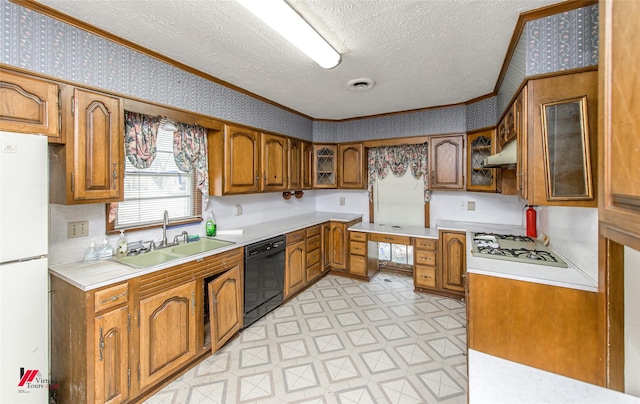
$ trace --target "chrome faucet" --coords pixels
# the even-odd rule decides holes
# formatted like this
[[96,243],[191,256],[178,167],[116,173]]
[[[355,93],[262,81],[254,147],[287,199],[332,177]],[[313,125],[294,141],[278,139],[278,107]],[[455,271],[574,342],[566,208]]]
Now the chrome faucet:
[[163,234],[161,244],[162,248],[168,245],[168,242],[166,233],[166,229],[169,222],[169,217],[168,212],[166,209],[164,212],[162,228],[163,230]]

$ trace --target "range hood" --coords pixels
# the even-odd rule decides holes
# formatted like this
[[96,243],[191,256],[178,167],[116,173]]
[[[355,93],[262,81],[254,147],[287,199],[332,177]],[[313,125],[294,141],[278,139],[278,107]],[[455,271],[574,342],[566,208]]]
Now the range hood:
[[502,151],[496,154],[489,156],[484,159],[483,166],[485,168],[500,168],[506,166],[511,166],[516,164],[517,160],[517,141],[514,140],[504,147]]

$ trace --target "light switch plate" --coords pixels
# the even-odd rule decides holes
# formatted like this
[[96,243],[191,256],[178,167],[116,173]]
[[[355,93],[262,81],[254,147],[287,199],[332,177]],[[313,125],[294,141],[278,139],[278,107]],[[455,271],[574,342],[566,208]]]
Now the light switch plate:
[[475,211],[475,202],[473,201],[468,201],[467,204],[467,210],[470,211]]
[[233,210],[233,214],[236,216],[242,215],[242,206],[240,205],[235,205]]
[[339,204],[341,206],[345,206],[346,204],[346,198],[344,197],[340,197]]
[[84,237],[88,236],[88,221],[84,221],[68,222],[67,238],[73,238]]

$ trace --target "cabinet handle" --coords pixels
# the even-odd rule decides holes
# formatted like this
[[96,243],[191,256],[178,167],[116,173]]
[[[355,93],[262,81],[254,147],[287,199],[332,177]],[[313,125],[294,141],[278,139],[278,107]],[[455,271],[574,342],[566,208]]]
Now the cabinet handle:
[[421,275],[422,278],[424,278],[428,279],[433,278],[431,276]]
[[116,189],[116,184],[118,176],[117,169],[117,163],[115,162],[113,162],[113,170],[112,177],[114,181],[113,180],[112,188],[115,189]]
[[103,328],[101,326],[100,331],[99,348],[99,360],[102,361],[103,361],[104,342]]
[[110,301],[115,301],[119,299],[121,297],[123,297],[127,295],[127,292],[120,293],[122,294],[112,296],[112,297],[101,300],[100,304],[101,303],[102,304],[106,303]]
[[466,278],[466,274],[461,274],[461,278]]
[[194,316],[195,312],[195,291],[192,290],[191,295],[191,312]]

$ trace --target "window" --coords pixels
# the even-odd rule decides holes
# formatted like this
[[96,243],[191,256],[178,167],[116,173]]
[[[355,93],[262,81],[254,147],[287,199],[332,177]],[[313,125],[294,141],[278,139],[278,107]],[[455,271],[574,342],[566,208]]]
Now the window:
[[124,201],[118,204],[117,215],[114,224],[114,229],[119,229],[154,225],[162,221],[164,211],[167,210],[171,221],[190,221],[201,218],[201,192],[197,189],[196,169],[189,173],[181,172],[176,165],[173,152],[173,132],[160,128],[157,135],[156,156],[150,168],[142,169],[135,168],[130,162],[128,158],[125,158]]
[[408,265],[410,266],[413,265],[413,246],[401,244],[396,244],[380,242],[378,243],[379,255],[379,260],[384,262],[397,264]]

